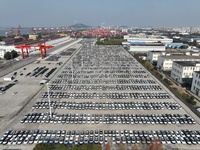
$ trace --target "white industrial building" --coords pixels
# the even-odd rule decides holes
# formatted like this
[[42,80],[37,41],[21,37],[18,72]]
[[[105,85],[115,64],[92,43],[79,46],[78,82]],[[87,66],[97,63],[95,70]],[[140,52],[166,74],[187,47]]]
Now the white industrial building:
[[4,58],[4,56],[6,52],[6,50],[4,49],[0,49],[0,58]]
[[150,35],[152,36],[142,35],[134,35],[128,34],[130,35],[124,35],[124,39],[128,41],[129,42],[138,42],[153,43],[158,43],[158,42],[166,44],[169,43],[173,42],[173,39],[170,39],[164,36],[154,36]]
[[160,56],[165,56],[180,55],[178,56],[182,55],[185,56],[183,55],[192,56],[199,56],[200,54],[199,52],[191,52],[186,49],[187,50],[182,50],[183,49],[179,50],[174,50],[158,51],[149,51],[147,55],[147,60],[152,63],[152,64],[156,62],[157,63],[159,55]]
[[195,94],[200,97],[200,71],[194,71],[193,76],[193,78],[191,87],[191,91]]
[[183,61],[174,61],[172,67],[171,73],[171,77],[175,80],[180,83],[185,83],[183,82],[191,83],[193,75],[194,70],[195,71],[199,71],[200,69],[200,62]]
[[161,43],[148,43],[148,44],[141,42],[131,42],[130,45],[130,49],[128,50],[136,52],[141,52],[156,51],[165,51],[165,45],[164,45]]
[[148,51],[147,57],[147,61],[148,61],[153,64],[155,62],[157,62],[159,56],[162,56],[166,54],[166,52],[164,51]]
[[200,61],[200,56],[195,56],[179,55],[173,55],[169,56],[158,56],[157,65],[157,67],[163,70],[164,71],[170,71],[172,69],[172,65],[174,61],[192,61],[190,62]]

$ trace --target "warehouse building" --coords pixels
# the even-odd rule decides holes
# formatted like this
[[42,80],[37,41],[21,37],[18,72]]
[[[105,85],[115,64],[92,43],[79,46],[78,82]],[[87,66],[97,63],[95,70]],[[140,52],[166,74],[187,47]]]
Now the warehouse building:
[[152,36],[144,35],[134,35],[128,34],[130,35],[124,35],[124,39],[128,41],[129,42],[138,42],[153,43],[165,43],[163,44],[172,43],[173,41],[173,39],[170,39],[164,36],[154,36],[150,35]]
[[180,83],[190,83],[192,82],[193,72],[195,71],[199,71],[200,69],[200,62],[183,61],[174,61],[172,67],[171,73],[171,77],[175,80]]
[[138,52],[142,52],[155,51],[165,51],[165,45],[161,43],[152,43],[138,42],[131,42],[130,45],[130,51]]

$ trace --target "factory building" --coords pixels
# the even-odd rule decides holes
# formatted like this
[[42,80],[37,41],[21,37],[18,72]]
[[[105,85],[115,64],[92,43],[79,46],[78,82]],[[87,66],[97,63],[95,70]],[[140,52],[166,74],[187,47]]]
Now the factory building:
[[195,94],[200,97],[200,71],[194,71],[193,76],[193,78],[191,87],[191,91]]
[[153,43],[137,42],[131,42],[129,48],[130,51],[138,52],[142,52],[155,51],[165,51],[165,45],[161,43]]
[[36,40],[38,37],[38,35],[29,35],[29,40]]
[[155,36],[139,35],[134,35],[128,34],[130,35],[124,35],[124,39],[128,41],[129,42],[138,42],[153,43],[164,43],[162,44],[172,43],[173,41],[173,39],[170,39],[164,36]]
[[190,46],[188,44],[178,43],[169,43],[165,46],[167,46],[167,48],[182,48],[180,47],[184,48],[188,48]]
[[200,69],[200,62],[183,61],[174,61],[172,67],[171,73],[171,77],[175,80],[180,83],[190,83],[192,82],[193,72],[195,71],[199,71]]
[[179,55],[173,55],[169,56],[159,56],[157,62],[157,67],[163,70],[164,71],[170,71],[172,69],[172,65],[174,61],[192,61],[190,62],[200,61],[200,56],[195,56]]

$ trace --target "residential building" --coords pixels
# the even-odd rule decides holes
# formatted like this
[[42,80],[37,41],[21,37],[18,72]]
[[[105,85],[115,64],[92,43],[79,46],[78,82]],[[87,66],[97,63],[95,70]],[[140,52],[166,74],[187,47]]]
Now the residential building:
[[194,71],[193,76],[193,78],[191,87],[191,91],[195,94],[200,97],[200,71]]
[[192,61],[190,62],[200,61],[200,56],[195,56],[179,55],[171,55],[169,56],[158,56],[157,65],[157,67],[163,70],[164,71],[170,71],[172,68],[173,61]]
[[183,61],[182,61],[174,61],[172,65],[171,76],[173,79],[180,83],[190,83],[192,82],[193,72],[195,71],[199,71],[200,69],[200,62]]

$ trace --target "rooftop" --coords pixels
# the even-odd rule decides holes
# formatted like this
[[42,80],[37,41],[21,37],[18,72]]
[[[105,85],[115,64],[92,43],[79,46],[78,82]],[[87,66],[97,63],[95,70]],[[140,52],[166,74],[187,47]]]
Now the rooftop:
[[162,43],[152,43],[138,42],[131,42],[130,44],[133,46],[164,46],[164,44]]
[[188,44],[178,43],[169,43],[168,46],[177,47],[184,46],[188,46]]
[[200,74],[200,71],[193,71],[195,72],[199,74]]
[[200,62],[196,62],[186,61],[173,61],[176,63],[182,66],[197,66],[195,65],[200,64]]
[[184,55],[175,55],[165,56],[167,55],[163,56],[159,56],[167,59],[200,59],[200,56],[190,56],[186,55],[182,54]]

